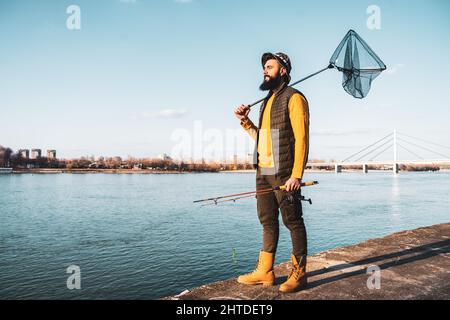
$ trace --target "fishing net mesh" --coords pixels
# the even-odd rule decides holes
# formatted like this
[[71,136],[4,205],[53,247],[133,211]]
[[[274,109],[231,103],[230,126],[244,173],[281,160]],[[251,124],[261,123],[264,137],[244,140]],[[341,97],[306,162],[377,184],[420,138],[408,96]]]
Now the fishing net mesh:
[[356,98],[365,98],[370,90],[372,81],[387,67],[385,65],[381,60],[360,36],[355,31],[350,30],[341,42],[330,59],[330,64],[343,73],[343,78],[342,85],[346,92]]

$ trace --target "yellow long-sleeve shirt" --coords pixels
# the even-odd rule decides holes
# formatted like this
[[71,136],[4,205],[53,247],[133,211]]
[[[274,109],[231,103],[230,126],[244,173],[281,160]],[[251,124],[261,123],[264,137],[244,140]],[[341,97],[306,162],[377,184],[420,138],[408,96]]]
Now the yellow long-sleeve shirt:
[[[289,112],[289,116],[295,139],[294,154],[294,164],[291,177],[295,178],[302,179],[307,160],[309,148],[309,107],[307,102],[302,95],[296,93],[290,98],[288,106]],[[257,150],[259,155],[258,160],[258,166],[265,168],[270,168],[274,167],[274,162],[272,152],[272,140],[270,132],[270,112],[274,98],[273,94],[269,99],[264,110],[262,117],[261,127],[259,131],[250,119],[241,123],[244,129],[256,140],[256,135],[259,134],[258,145]]]

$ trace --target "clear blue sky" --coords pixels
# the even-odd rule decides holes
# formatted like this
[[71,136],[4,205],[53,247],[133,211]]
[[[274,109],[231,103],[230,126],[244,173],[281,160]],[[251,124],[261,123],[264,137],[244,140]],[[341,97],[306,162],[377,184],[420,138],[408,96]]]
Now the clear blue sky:
[[[0,0],[0,144],[14,148],[55,148],[59,157],[77,157],[87,155],[153,156],[164,152],[170,153],[174,145],[171,135],[179,128],[193,132],[195,121],[201,121],[204,129],[230,130],[240,128],[232,112],[239,103],[249,103],[262,96],[258,88],[262,78],[260,56],[265,51],[283,51],[290,55],[293,65],[292,76],[294,80],[325,66],[338,43],[350,28],[356,30],[382,58],[390,70],[375,80],[369,96],[362,100],[355,99],[345,93],[341,86],[341,76],[337,71],[331,70],[305,82],[298,88],[309,98],[311,118],[311,145],[310,158],[340,159],[395,129],[450,146],[450,40],[450,2],[445,0],[423,1],[388,1],[374,0],[321,1],[153,0],[42,1]],[[73,3],[81,8],[81,30],[69,30],[66,26],[66,8]],[[369,30],[366,25],[368,5],[378,5],[381,10],[381,30]],[[251,117],[256,123],[258,111],[253,111]]]

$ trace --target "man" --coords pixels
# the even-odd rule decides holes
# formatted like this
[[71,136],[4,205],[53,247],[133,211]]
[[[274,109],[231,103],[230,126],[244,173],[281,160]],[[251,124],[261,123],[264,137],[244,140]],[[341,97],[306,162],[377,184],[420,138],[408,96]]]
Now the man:
[[263,229],[263,247],[260,253],[256,269],[250,273],[239,277],[237,282],[251,285],[258,284],[273,285],[275,278],[273,267],[279,234],[279,210],[281,210],[282,220],[290,232],[293,249],[291,257],[292,265],[289,277],[278,289],[282,292],[293,292],[304,288],[306,284],[306,267],[307,241],[300,197],[300,188],[305,166],[307,162],[309,146],[309,109],[307,100],[299,91],[287,86],[290,80],[291,63],[289,57],[283,53],[264,53],[261,60],[263,68],[264,80],[259,89],[269,92],[260,109],[259,123],[257,127],[248,117],[250,107],[243,105],[237,107],[234,112],[241,125],[255,140],[254,165],[257,170],[256,177],[256,189],[260,190],[285,185],[287,189],[257,195],[257,210],[259,219]]

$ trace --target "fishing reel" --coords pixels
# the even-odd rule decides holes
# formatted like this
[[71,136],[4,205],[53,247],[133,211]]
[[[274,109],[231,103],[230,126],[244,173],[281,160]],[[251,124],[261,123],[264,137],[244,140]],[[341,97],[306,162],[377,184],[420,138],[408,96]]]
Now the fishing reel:
[[312,205],[312,201],[311,198],[305,198],[304,196],[300,196],[300,200],[303,201],[307,202],[311,205]]
[[312,201],[311,198],[307,198],[304,196],[299,193],[301,192],[296,191],[294,192],[288,192],[285,199],[283,200],[281,204],[282,204],[286,201],[292,204],[295,200],[299,201],[303,201],[307,202],[311,205],[312,205]]

